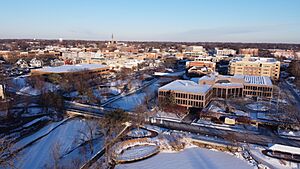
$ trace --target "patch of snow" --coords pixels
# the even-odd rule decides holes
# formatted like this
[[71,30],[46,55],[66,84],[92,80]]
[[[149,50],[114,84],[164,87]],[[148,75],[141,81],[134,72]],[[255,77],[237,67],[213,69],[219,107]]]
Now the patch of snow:
[[260,102],[256,103],[247,104],[246,107],[251,110],[258,111],[266,111],[270,109],[268,105],[266,104],[268,103],[258,103]]
[[297,164],[292,162],[288,162],[284,160],[280,160],[275,158],[269,157],[263,154],[262,151],[266,149],[266,147],[264,147],[256,145],[249,145],[249,150],[251,154],[251,155],[254,159],[260,163],[265,165],[269,167],[269,168],[280,169],[288,169],[297,168]]
[[34,120],[30,121],[32,122],[27,123],[24,125],[22,126],[25,127],[29,127],[37,123],[42,121],[46,121],[50,120],[50,118],[45,116],[44,117],[38,118]]
[[123,150],[123,152],[117,156],[116,160],[121,161],[130,161],[136,159],[140,159],[144,157],[146,157],[152,154],[157,152],[158,151],[158,147],[154,145],[143,145],[141,146],[137,146],[131,147],[125,150]]
[[253,169],[254,167],[249,165],[246,161],[241,160],[232,155],[222,152],[209,150],[207,149],[193,147],[195,148],[188,148],[183,151],[170,153],[163,152],[148,159],[141,161],[133,163],[127,164],[121,164],[116,166],[116,169],[154,169],[152,168],[161,169],[175,169],[173,168],[182,169],[228,169],[237,168],[249,169]]
[[175,72],[169,73],[159,72],[155,72],[154,75],[157,76],[166,76],[170,77],[175,76],[181,76],[185,74],[185,71],[180,71],[182,72]]
[[127,135],[127,136],[134,137],[146,137],[151,135],[151,132],[142,128],[138,128],[140,129],[134,129],[130,131]]

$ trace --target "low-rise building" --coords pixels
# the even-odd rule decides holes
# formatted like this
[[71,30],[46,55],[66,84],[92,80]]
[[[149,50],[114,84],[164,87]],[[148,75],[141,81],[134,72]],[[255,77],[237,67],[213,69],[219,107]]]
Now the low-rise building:
[[29,67],[28,63],[24,60],[23,59],[19,59],[15,64],[16,66],[22,69],[29,68]]
[[34,68],[38,68],[42,67],[43,63],[42,61],[35,58],[33,58],[30,62],[30,64],[29,62],[30,67]]
[[31,75],[39,75],[58,74],[62,74],[74,73],[83,71],[87,71],[90,73],[97,74],[95,75],[101,74],[108,73],[109,69],[109,67],[105,65],[95,64],[79,64],[77,65],[65,65],[54,67],[45,67],[40,69],[36,69],[31,71]]
[[188,48],[187,46],[183,53],[187,56],[193,56],[202,55],[206,55],[207,53],[205,49],[205,48],[202,47],[204,46],[189,46]]
[[294,59],[296,54],[295,53],[293,50],[286,50],[277,49],[273,50],[270,50],[274,56],[275,57],[281,58],[281,57],[290,59]]
[[229,55],[236,55],[236,50],[224,48],[224,49],[215,48],[215,54],[218,55],[228,56]]
[[199,55],[201,56],[194,57],[194,61],[203,61],[201,62],[206,61],[212,61],[213,59],[213,57],[211,56],[203,56]]
[[160,103],[164,102],[164,99],[171,96],[172,95],[176,104],[181,106],[188,107],[200,107],[198,108],[206,107],[209,103],[212,97],[212,93],[211,86],[209,85],[200,85],[192,81],[186,80],[176,80],[160,88],[159,89],[158,98]]
[[204,52],[205,50],[206,49],[202,46],[189,46],[186,48],[186,52],[196,52],[194,53],[200,52]]
[[213,92],[215,97],[221,98],[240,97],[248,96],[253,97],[260,97],[270,99],[272,98],[273,91],[273,87],[272,82],[270,78],[265,76],[261,76],[239,75],[230,76],[218,75],[209,75],[203,77],[199,79],[199,84],[202,85],[212,85],[213,87],[214,92]]
[[273,95],[273,87],[271,79],[268,77],[255,76],[241,75],[230,76],[216,75],[212,74],[200,78],[198,83],[192,81],[186,80],[177,80],[159,88],[158,94],[159,102],[162,103],[169,97],[174,98],[175,103],[181,106],[188,107],[203,108],[207,106],[213,97],[220,98],[250,97],[259,97],[267,99],[271,99]]
[[239,49],[239,54],[242,55],[243,55],[258,56],[259,50],[258,48],[241,48],[243,49]]
[[190,62],[186,62],[186,68],[188,69],[188,73],[199,74],[199,75],[208,74],[215,72],[216,67],[216,63],[208,61],[188,61]]

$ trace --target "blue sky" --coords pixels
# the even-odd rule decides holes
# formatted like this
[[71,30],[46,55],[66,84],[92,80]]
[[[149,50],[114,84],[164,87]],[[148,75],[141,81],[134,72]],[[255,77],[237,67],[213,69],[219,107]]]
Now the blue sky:
[[132,40],[183,41],[221,41],[244,42],[277,42],[300,43],[300,0],[0,0],[0,38],[32,38],[55,39],[61,38],[68,39],[80,39],[103,40],[108,40],[113,32],[118,40]]

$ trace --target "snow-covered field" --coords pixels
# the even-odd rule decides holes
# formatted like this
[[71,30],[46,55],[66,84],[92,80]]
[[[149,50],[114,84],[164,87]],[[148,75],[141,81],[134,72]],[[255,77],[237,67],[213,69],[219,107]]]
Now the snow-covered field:
[[[18,155],[16,162],[16,166],[19,168],[44,168],[47,164],[51,166],[54,164],[54,150],[56,149],[60,157],[71,150],[77,147],[84,142],[87,138],[83,136],[82,132],[89,133],[87,130],[89,124],[84,120],[77,118],[75,118],[63,124],[54,130],[49,134],[39,140],[33,144],[21,151]],[[37,137],[38,135],[50,130],[54,126],[58,124],[52,124],[54,125],[49,125],[35,134],[25,138],[17,144],[23,145]],[[77,153],[79,157],[84,155]]]
[[183,151],[179,152],[175,152],[169,153],[163,152],[148,159],[141,161],[133,163],[125,164],[116,165],[116,169],[174,169],[231,169],[235,168],[246,169],[251,169],[255,168],[247,163],[247,162],[227,153],[216,151],[200,148],[194,147],[192,148],[188,148]]
[[31,142],[40,137],[47,134],[48,133],[53,129],[63,123],[65,121],[61,121],[59,122],[53,122],[47,125],[38,131],[29,136],[22,139],[14,144],[13,149],[14,150],[16,150],[22,148],[27,145]]

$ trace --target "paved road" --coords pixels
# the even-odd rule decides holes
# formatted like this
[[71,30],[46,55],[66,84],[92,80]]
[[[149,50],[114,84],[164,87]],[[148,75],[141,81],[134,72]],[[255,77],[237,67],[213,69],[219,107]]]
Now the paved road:
[[228,136],[232,136],[236,141],[241,142],[245,142],[255,144],[267,145],[270,143],[275,143],[288,145],[295,146],[300,146],[300,141],[285,139],[281,138],[274,133],[272,132],[261,132],[261,134],[248,133],[244,133],[225,130],[207,127],[191,125],[191,124],[182,123],[173,121],[162,121],[157,121],[156,123],[152,123],[153,125],[157,125],[157,126],[175,130],[184,131],[201,134],[204,135],[208,135],[214,137],[224,138],[228,138]]

